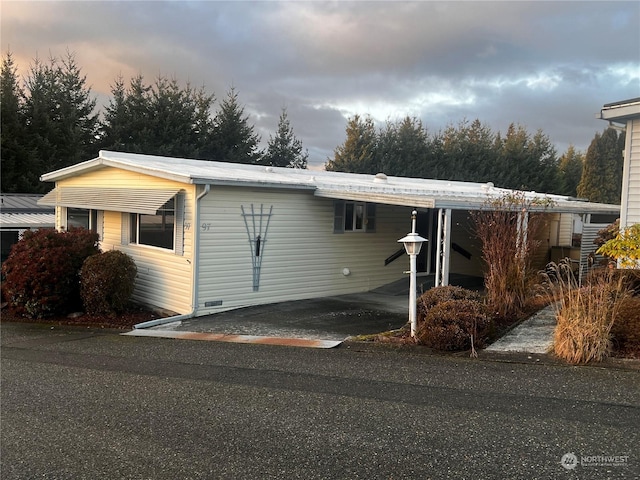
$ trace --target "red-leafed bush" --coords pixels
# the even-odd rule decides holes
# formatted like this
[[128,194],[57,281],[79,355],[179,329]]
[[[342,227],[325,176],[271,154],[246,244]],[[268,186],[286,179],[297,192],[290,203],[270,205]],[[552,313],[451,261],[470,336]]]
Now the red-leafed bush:
[[38,318],[67,313],[81,307],[79,273],[85,258],[99,253],[97,233],[84,229],[72,229],[67,232],[58,232],[52,229],[41,229],[37,231],[26,231],[21,240],[14,245],[8,258],[2,265],[2,274],[5,280],[3,292],[7,301],[20,313],[32,318]]
[[115,250],[88,257],[83,264],[80,275],[81,287],[81,294],[86,313],[92,314],[113,314],[123,312],[127,307],[134,289],[135,279],[137,272],[137,268],[133,259],[125,253]]

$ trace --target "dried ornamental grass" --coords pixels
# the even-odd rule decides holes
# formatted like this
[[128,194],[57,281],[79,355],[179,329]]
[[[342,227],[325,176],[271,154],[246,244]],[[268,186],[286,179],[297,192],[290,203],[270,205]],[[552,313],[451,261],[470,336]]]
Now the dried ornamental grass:
[[554,332],[553,351],[560,358],[572,364],[586,363],[592,361],[600,361],[609,355],[611,348],[611,331],[615,318],[623,300],[627,295],[627,291],[624,287],[622,277],[613,280],[613,275],[602,275],[596,278],[594,282],[582,287],[576,287],[575,279],[562,262],[558,265],[551,265],[547,270],[547,287],[556,304],[557,324]]

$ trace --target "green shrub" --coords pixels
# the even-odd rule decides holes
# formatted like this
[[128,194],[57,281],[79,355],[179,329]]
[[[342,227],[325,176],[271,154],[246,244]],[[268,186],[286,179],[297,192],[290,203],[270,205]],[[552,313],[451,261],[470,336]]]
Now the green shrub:
[[491,323],[486,307],[480,301],[467,299],[453,299],[435,304],[427,311],[423,320],[418,326],[416,337],[418,343],[431,348],[450,351],[467,349],[484,346],[489,334]]
[[607,241],[599,247],[596,253],[618,260],[621,266],[631,268],[638,267],[640,260],[640,224],[634,224],[617,233],[614,238]]
[[66,232],[58,232],[52,229],[41,229],[37,231],[26,231],[20,241],[13,245],[9,256],[2,266],[2,274],[5,279],[4,286],[5,299],[21,314],[34,318],[39,318],[68,313],[81,307],[79,280],[79,272],[85,259],[99,252],[97,233],[84,229],[72,229]]
[[133,259],[125,253],[115,250],[88,257],[85,261],[80,272],[81,288],[81,294],[86,313],[92,314],[109,314],[120,313],[126,309],[134,289],[135,278],[137,274],[137,268]]

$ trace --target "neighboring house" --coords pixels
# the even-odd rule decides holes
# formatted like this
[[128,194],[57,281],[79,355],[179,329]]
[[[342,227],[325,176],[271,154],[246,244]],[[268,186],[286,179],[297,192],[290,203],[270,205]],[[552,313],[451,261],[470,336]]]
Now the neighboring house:
[[[624,160],[620,220],[621,229],[640,222],[640,97],[634,99],[616,102],[604,105],[598,117],[609,122],[612,127],[626,129],[626,137],[624,153]],[[613,123],[622,124],[621,128]]]
[[[411,210],[418,209],[418,233],[429,239],[418,261],[418,272],[436,277],[438,284],[447,285],[452,275],[482,276],[483,266],[479,246],[469,227],[469,211],[485,208],[489,200],[500,198],[510,191],[485,184],[294,169],[193,160],[101,151],[98,158],[43,175],[40,180],[56,184],[39,204],[56,206],[56,227],[63,230],[71,223],[70,214],[82,209],[90,227],[99,233],[102,250],[118,249],[132,256],[139,268],[134,298],[139,301],[186,315],[204,315],[245,306],[316,297],[368,291],[406,277],[408,258],[397,241],[411,230]],[[542,265],[548,260],[551,246],[571,246],[576,215],[588,222],[589,214],[615,219],[620,207],[579,201],[562,196],[527,193],[528,198],[551,199],[548,227],[543,238]]]
[[55,211],[54,207],[38,205],[37,201],[42,198],[42,195],[32,194],[8,194],[2,193],[0,196],[0,229],[1,251],[1,260],[3,261],[8,257],[12,245],[18,242],[25,230],[44,228],[55,228]]

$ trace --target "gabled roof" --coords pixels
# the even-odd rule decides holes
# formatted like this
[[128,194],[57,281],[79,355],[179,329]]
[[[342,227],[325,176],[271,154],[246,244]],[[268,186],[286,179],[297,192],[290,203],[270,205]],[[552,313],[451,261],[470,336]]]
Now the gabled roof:
[[[387,176],[383,174],[372,175],[274,167],[230,163],[104,151],[100,151],[97,158],[40,176],[42,181],[53,182],[76,176],[102,168],[111,167],[190,184],[201,184],[298,189],[311,190],[315,196],[349,200],[356,200],[421,208],[477,209],[485,207],[488,201],[498,199],[514,191],[495,187],[491,184]],[[549,210],[561,212],[619,214],[619,206],[586,202],[564,196],[525,192],[527,198],[553,203]]]

